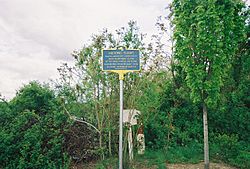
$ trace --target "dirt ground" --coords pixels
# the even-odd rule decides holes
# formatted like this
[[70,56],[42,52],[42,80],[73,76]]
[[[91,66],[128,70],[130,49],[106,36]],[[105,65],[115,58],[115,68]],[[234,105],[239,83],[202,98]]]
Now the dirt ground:
[[[204,163],[200,163],[196,164],[167,164],[167,169],[203,169],[204,167]],[[210,169],[236,169],[236,168],[228,166],[229,165],[218,163],[210,163]]]
[[[204,163],[200,162],[202,163],[194,164],[166,164],[166,169],[203,169],[204,167]],[[222,163],[210,163],[210,169],[238,169],[233,167],[232,167]],[[91,163],[87,165],[82,165],[72,166],[71,169],[96,169],[96,165]],[[135,167],[135,169],[156,169],[159,167],[155,166],[147,167],[142,164],[136,164]],[[108,167],[107,169],[113,169],[112,167]]]

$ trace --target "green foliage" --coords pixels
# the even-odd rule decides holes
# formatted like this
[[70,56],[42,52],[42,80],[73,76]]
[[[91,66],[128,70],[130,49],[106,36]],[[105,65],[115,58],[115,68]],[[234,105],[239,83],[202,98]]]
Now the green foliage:
[[249,146],[247,142],[237,140],[239,139],[237,135],[233,135],[219,134],[220,135],[215,135],[213,139],[212,138],[211,153],[214,159],[217,159],[222,160],[228,163],[229,164],[234,165],[241,168],[249,168],[250,165],[249,160],[250,162],[249,149],[250,151]]
[[[180,119],[174,118],[177,122],[178,126],[182,125],[185,129],[181,128],[177,128],[176,133],[184,144],[195,140],[198,144],[202,138],[202,127],[196,119],[201,119],[200,115],[196,115],[190,126],[186,120],[189,119],[185,112],[189,112],[198,113],[201,109],[202,105],[206,117],[206,106],[209,110],[208,119],[209,129],[218,137],[210,137],[212,153],[215,158],[213,151],[217,149],[222,160],[229,162],[240,154],[239,142],[246,144],[249,140],[249,88],[245,86],[249,83],[249,47],[249,10],[245,8],[245,4],[241,1],[229,1],[211,0],[207,1],[197,0],[192,1],[180,0],[175,0],[171,6],[173,18],[175,46],[174,49],[174,56],[176,60],[176,70],[177,76],[182,80],[175,82],[177,88],[176,93],[182,100],[181,107],[176,106],[176,112],[182,112]],[[197,103],[196,108],[189,109],[191,103],[187,97],[187,92],[193,102]],[[204,138],[205,145],[208,145],[206,139]],[[204,132],[207,132],[204,124]],[[199,133],[194,135],[195,131]],[[180,80],[176,78],[173,80]]]
[[222,87],[224,79],[228,74],[227,74],[232,62],[232,58],[235,54],[239,44],[245,36],[244,27],[246,17],[239,14],[244,8],[243,2],[237,1],[220,1],[215,0],[207,1],[197,0],[193,1],[177,0],[173,2],[174,18],[173,23],[175,26],[174,37],[176,41],[175,50],[175,56],[186,73],[186,81],[188,86],[191,90],[190,96],[194,102],[201,102],[205,101],[207,105],[213,105],[219,99],[220,89]]
[[247,169],[250,168],[250,155],[249,151],[241,151],[237,157],[233,159],[232,158],[230,162],[233,166],[234,165],[243,169]]
[[0,159],[1,167],[6,168],[25,168],[29,169],[38,168],[67,168],[69,164],[69,159],[63,149],[63,133],[66,129],[66,118],[58,106],[58,102],[53,93],[48,87],[44,87],[36,82],[31,82],[31,83],[23,87],[12,101],[9,102],[9,112],[1,108],[1,113],[6,114],[6,113],[11,114],[11,118],[8,119],[8,122],[1,126],[0,145],[1,148],[0,153]]
[[[72,53],[75,60],[75,65],[69,68],[66,64],[59,68],[61,76],[56,85],[59,96],[62,96],[65,103],[65,107],[70,113],[70,114],[78,117],[90,123],[98,129],[99,133],[96,137],[98,137],[99,147],[97,152],[103,160],[107,154],[110,155],[117,152],[117,147],[113,146],[118,142],[117,136],[118,134],[119,104],[119,80],[117,74],[101,71],[101,64],[102,61],[101,54],[102,49],[113,48],[121,46],[128,48],[133,48],[140,49],[142,58],[146,63],[148,55],[145,45],[143,42],[144,35],[140,32],[136,22],[130,21],[127,27],[123,27],[117,30],[115,34],[111,33],[105,29],[99,34],[93,35],[89,44],[87,44],[81,49]],[[153,82],[147,79],[147,75],[141,71],[140,73],[130,73],[126,74],[124,82],[124,109],[130,109],[135,108],[143,112],[141,119],[146,122],[152,112],[159,107],[159,92],[154,91],[159,89],[156,85],[153,88]],[[90,139],[88,147],[93,147],[92,144],[96,144],[95,137]],[[149,65],[143,65],[142,67],[143,71]],[[136,101],[140,99],[140,103]],[[83,152],[82,148],[79,152]],[[164,80],[162,78],[158,80]]]
[[13,105],[13,110],[16,112],[21,112],[27,110],[33,110],[39,115],[45,115],[47,111],[55,109],[56,103],[56,102],[51,100],[55,99],[55,97],[52,91],[47,87],[42,88],[37,82],[31,82],[31,83],[20,89],[17,93],[16,97],[12,100],[11,100],[10,104]]
[[0,127],[2,127],[8,124],[8,123],[11,118],[13,118],[13,116],[10,112],[11,110],[8,102],[0,102],[0,118],[1,116],[0,121]]
[[166,137],[167,128],[166,125],[166,119],[165,112],[159,110],[159,109],[161,105],[161,97],[160,95],[162,90],[163,90],[161,86],[163,86],[162,81],[163,80],[160,80],[166,78],[160,74],[156,75],[154,75],[153,79],[149,81],[147,76],[141,77],[143,82],[140,86],[138,90],[142,91],[142,92],[139,96],[138,94],[136,101],[137,109],[141,111],[140,121],[144,124],[145,128],[146,144],[147,142],[148,146],[156,148],[160,146],[165,144],[165,139],[161,139]]
[[239,148],[238,137],[234,135],[230,136],[223,134],[224,135],[219,135],[214,138],[213,141],[214,142],[213,146],[216,146],[213,148],[217,149],[216,155],[221,158],[223,159],[227,159],[229,161],[233,158],[237,156],[239,152]]

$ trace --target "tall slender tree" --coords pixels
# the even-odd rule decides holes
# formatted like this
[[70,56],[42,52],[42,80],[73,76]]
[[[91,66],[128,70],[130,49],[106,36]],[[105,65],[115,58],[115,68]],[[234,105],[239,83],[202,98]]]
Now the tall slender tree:
[[[81,49],[72,53],[75,60],[75,66],[71,67],[65,64],[58,69],[61,76],[59,82],[63,85],[57,85],[62,93],[66,92],[65,101],[65,106],[70,114],[83,118],[85,122],[92,125],[92,129],[97,129],[99,136],[99,151],[103,160],[106,150],[108,150],[110,156],[114,151],[112,143],[116,143],[116,139],[117,131],[116,133],[118,113],[117,115],[119,95],[119,81],[116,74],[106,72],[102,71],[102,56],[101,51],[104,49],[115,48],[119,46],[123,46],[129,49],[133,48],[138,49],[142,52],[142,57],[145,62],[142,67],[143,71],[149,64],[146,50],[146,46],[143,41],[145,35],[141,33],[135,21],[130,21],[127,27],[123,27],[117,30],[114,34],[105,29],[99,34],[93,35],[89,44],[87,44]],[[138,90],[135,90],[142,81],[139,74],[128,73],[125,77],[126,79],[124,85],[124,106],[127,110],[135,107],[135,101],[138,94]],[[71,105],[77,105],[81,104],[83,107],[75,110],[71,109]]]
[[209,108],[217,103],[218,97],[219,99],[220,90],[223,85],[224,78],[226,77],[232,62],[232,57],[235,53],[242,38],[245,34],[244,29],[245,19],[241,12],[244,10],[245,5],[243,1],[237,0],[191,0],[193,1],[185,0],[174,0],[172,5],[173,9],[173,16],[175,47],[174,54],[177,61],[184,70],[186,74],[185,80],[190,90],[190,95],[193,101],[202,105],[203,111],[204,139],[204,156],[205,168],[209,169],[209,157],[208,134],[208,125],[207,116]]

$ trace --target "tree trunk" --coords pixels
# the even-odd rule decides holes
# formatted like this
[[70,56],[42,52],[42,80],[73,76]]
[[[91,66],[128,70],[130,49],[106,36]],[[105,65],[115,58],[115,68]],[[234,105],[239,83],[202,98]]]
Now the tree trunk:
[[207,113],[207,106],[204,102],[203,104],[203,119],[204,135],[204,167],[205,169],[209,169],[209,152],[208,137],[208,128]]
[[111,131],[109,131],[109,152],[110,158],[112,156],[112,152],[111,143],[112,136],[111,135]]
[[99,140],[99,146],[101,153],[100,155],[102,160],[104,160],[104,154],[102,144],[102,131],[100,131]]

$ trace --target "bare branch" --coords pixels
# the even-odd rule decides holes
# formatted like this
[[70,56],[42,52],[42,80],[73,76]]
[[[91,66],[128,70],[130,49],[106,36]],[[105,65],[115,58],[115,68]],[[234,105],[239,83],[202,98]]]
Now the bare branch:
[[92,124],[83,120],[82,119],[75,116],[73,116],[69,113],[64,104],[63,103],[63,107],[65,111],[68,115],[71,120],[78,122],[84,123],[93,128],[99,133],[101,132]]

